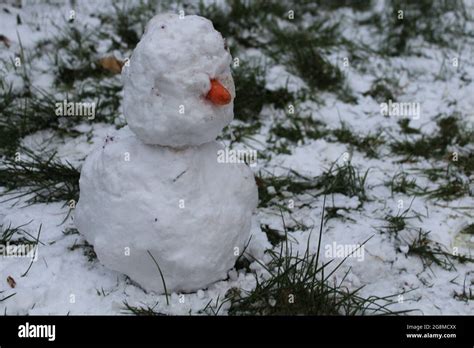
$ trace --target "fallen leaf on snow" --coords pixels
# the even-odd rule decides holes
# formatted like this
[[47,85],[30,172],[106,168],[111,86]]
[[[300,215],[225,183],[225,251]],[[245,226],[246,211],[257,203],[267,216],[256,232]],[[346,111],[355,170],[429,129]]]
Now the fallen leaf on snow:
[[11,44],[10,40],[4,35],[0,34],[0,42],[3,42],[7,48],[9,48]]
[[102,68],[113,73],[113,74],[117,74],[121,73],[122,67],[124,63],[113,56],[110,56],[99,59],[99,63]]
[[15,288],[16,284],[15,279],[14,281],[13,277],[9,276],[7,278],[7,282],[10,286],[11,288]]

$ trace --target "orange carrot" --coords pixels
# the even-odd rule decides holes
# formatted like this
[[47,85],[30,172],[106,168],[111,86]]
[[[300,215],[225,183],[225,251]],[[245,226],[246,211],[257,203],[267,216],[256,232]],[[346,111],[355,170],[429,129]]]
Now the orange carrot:
[[209,100],[213,103],[217,105],[225,105],[229,103],[230,103],[232,98],[230,93],[220,82],[215,79],[211,79],[211,88],[206,97]]

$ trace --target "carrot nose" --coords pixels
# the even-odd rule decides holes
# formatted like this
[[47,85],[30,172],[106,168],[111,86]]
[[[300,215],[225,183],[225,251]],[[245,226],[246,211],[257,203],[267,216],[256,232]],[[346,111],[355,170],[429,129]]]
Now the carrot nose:
[[210,82],[211,82],[211,86],[210,90],[206,96],[206,98],[214,104],[219,105],[225,105],[229,103],[230,103],[232,98],[230,93],[220,82],[215,79],[211,79]]

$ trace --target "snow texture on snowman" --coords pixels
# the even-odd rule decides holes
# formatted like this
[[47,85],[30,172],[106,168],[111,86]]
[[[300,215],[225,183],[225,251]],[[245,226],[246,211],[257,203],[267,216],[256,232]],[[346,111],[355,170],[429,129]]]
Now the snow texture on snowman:
[[230,69],[231,56],[220,33],[216,31],[210,21],[198,16],[180,16],[173,14],[160,14],[151,19],[128,64],[122,72],[124,84],[124,101],[123,108],[128,124],[89,155],[82,168],[80,182],[80,197],[75,214],[75,221],[78,229],[94,247],[100,261],[109,268],[124,273],[147,290],[163,293],[165,289],[169,292],[189,292],[206,287],[216,281],[226,278],[249,239],[252,212],[256,208],[258,196],[253,173],[244,163],[218,163],[218,151],[224,147],[214,139],[233,118],[233,103],[235,89]]

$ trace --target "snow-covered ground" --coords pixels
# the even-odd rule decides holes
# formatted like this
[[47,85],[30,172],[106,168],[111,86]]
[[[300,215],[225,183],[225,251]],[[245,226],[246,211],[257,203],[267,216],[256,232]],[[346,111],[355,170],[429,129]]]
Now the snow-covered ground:
[[[439,183],[434,183],[419,171],[436,166],[446,168],[449,159],[436,161],[420,157],[407,161],[390,151],[389,141],[411,139],[411,135],[402,134],[399,124],[400,116],[383,116],[380,103],[367,93],[377,78],[389,78],[398,82],[396,102],[419,103],[421,112],[411,116],[410,126],[429,137],[439,131],[437,123],[440,114],[460,114],[463,130],[474,129],[474,40],[461,37],[458,49],[442,48],[422,41],[417,47],[420,53],[396,57],[372,56],[362,63],[363,68],[344,65],[344,50],[329,53],[331,61],[340,66],[357,103],[346,103],[333,93],[323,92],[315,98],[308,98],[296,106],[296,111],[324,124],[327,131],[338,129],[343,124],[360,137],[380,133],[385,142],[378,147],[376,157],[371,157],[357,148],[329,136],[313,139],[309,136],[290,146],[289,154],[270,147],[271,130],[274,124],[287,122],[292,116],[270,105],[264,106],[259,116],[262,125],[259,132],[235,143],[235,147],[251,146],[258,151],[258,164],[251,169],[257,174],[263,172],[284,178],[292,170],[307,177],[321,177],[335,162],[343,166],[349,162],[363,175],[368,170],[365,184],[367,199],[336,193],[327,195],[326,208],[336,207],[337,217],[328,219],[323,228],[321,262],[332,259],[338,247],[358,245],[369,239],[362,250],[347,259],[333,277],[339,281],[350,267],[345,284],[352,289],[365,285],[359,294],[367,296],[400,295],[392,310],[416,309],[415,314],[474,314],[473,299],[460,299],[456,294],[472,291],[474,279],[474,263],[452,260],[454,267],[445,269],[436,264],[426,265],[418,254],[409,252],[410,246],[420,229],[429,233],[428,238],[448,253],[473,254],[474,236],[462,239],[458,233],[474,222],[474,173],[462,176],[471,190],[468,194],[449,200],[392,191],[389,183],[397,172],[405,173],[421,187],[436,188]],[[266,273],[257,261],[250,265],[251,273],[243,269],[229,271],[229,277],[195,293],[171,295],[168,306],[165,296],[146,292],[122,274],[107,269],[97,260],[88,258],[84,237],[74,231],[74,214],[64,202],[25,204],[24,199],[13,206],[12,201],[0,202],[0,225],[20,226],[35,238],[41,230],[37,260],[31,266],[28,258],[4,257],[0,259],[0,312],[8,314],[127,314],[124,303],[140,307],[152,307],[154,311],[166,314],[201,314],[208,303],[217,306],[231,288],[250,290],[256,285],[255,275],[265,277]],[[10,40],[10,48],[0,41],[1,74],[17,88],[23,87],[20,75],[6,65],[21,52],[36,52],[31,69],[33,84],[62,96],[53,86],[51,52],[34,50],[38,42],[55,36],[67,21],[71,8],[69,3],[52,1],[47,3],[28,3],[20,9],[0,2],[0,33]],[[304,253],[312,229],[309,247],[312,254],[317,251],[323,196],[305,192],[297,194],[289,190],[273,197],[273,202],[289,208],[282,213],[276,204],[259,207],[253,219],[252,236],[248,253],[265,263],[270,260],[266,250],[274,248],[260,226],[284,232],[283,219],[294,250]],[[45,152],[55,149],[58,158],[80,168],[85,156],[124,123],[122,115],[118,115],[114,124],[98,121],[74,126],[83,134],[75,137],[57,135],[51,130],[41,130],[22,139],[22,145]],[[303,79],[257,49],[238,52],[241,60],[268,60],[266,72],[266,89],[272,91],[284,86],[294,93],[307,88]],[[96,14],[113,12],[111,2],[77,1],[74,24],[78,30],[97,30],[101,25]],[[342,8],[337,14],[345,19],[343,35],[348,40],[360,40],[372,46],[378,35],[365,26],[350,30],[355,20],[363,18],[365,14]],[[112,34],[99,40],[101,45],[95,48],[99,57],[114,54],[121,60],[131,53],[125,49],[109,50]],[[399,238],[387,231],[387,216],[406,215],[406,225],[399,232]],[[450,144],[449,152],[472,155],[474,142],[472,137],[466,145]],[[230,304],[224,303],[219,313],[225,314]],[[473,14],[474,4],[467,0],[467,9]],[[119,77],[110,77],[111,82],[120,85]],[[7,280],[9,276],[16,281],[14,289]],[[229,128],[242,124],[236,120]],[[274,188],[266,187],[270,196]],[[466,30],[473,30],[471,22]]]

